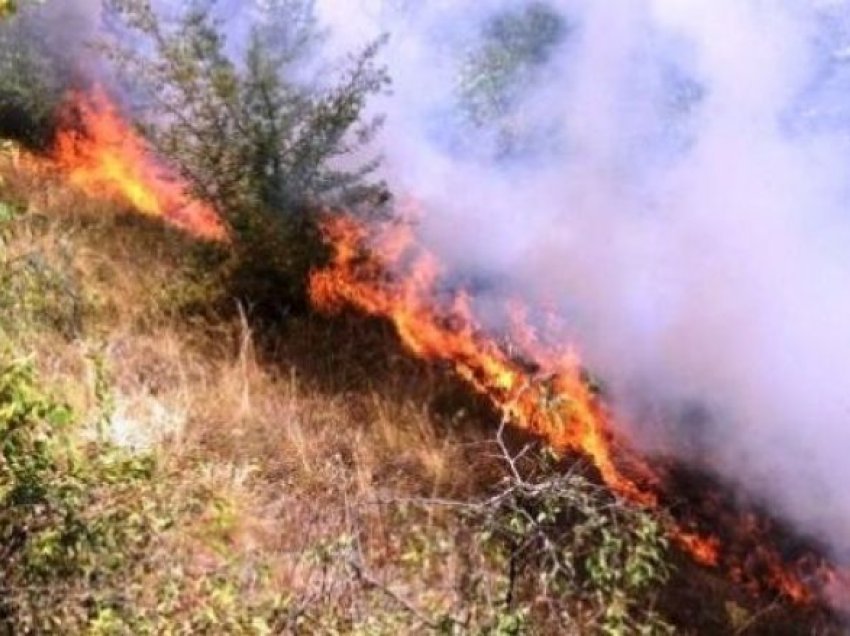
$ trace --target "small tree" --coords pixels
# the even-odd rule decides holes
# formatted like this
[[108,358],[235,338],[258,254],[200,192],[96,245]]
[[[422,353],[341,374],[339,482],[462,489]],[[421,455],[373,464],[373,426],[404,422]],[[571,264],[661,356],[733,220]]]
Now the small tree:
[[324,252],[313,235],[310,211],[324,204],[352,205],[377,196],[383,188],[367,179],[378,164],[359,155],[380,124],[380,119],[363,120],[367,98],[388,86],[388,75],[375,61],[382,42],[375,41],[322,75],[326,80],[308,79],[306,70],[315,66],[322,37],[314,17],[313,0],[257,0],[244,11],[252,18],[246,37],[235,43],[227,41],[225,25],[216,15],[216,0],[195,2],[171,20],[155,12],[148,0],[104,0],[122,39],[105,43],[103,49],[125,77],[133,80],[132,92],[144,110],[142,129],[156,150],[182,172],[194,189],[194,194],[214,204],[231,230],[230,292],[254,305],[268,305],[273,312],[303,301],[306,272]]
[[521,8],[510,8],[496,14],[484,24],[477,45],[463,60],[459,77],[458,92],[462,126],[460,146],[474,152],[480,147],[482,133],[491,143],[487,146],[497,158],[505,158],[521,153],[550,134],[542,129],[540,122],[524,121],[519,109],[530,88],[541,80],[541,70],[570,32],[570,25],[562,15],[547,2],[536,0]]
[[0,0],[0,137],[11,138],[31,146],[42,146],[47,143],[50,137],[54,115],[65,88],[65,81],[70,75],[69,71],[52,52],[48,45],[50,38],[39,30],[40,2],[32,1],[22,5],[12,0]]
[[107,45],[106,51],[128,78],[132,76],[136,92],[145,100],[146,124],[144,128],[156,149],[182,171],[204,198],[214,202],[238,232],[258,207],[292,215],[315,201],[350,197],[377,164],[368,160],[347,171],[337,167],[336,160],[355,152],[369,139],[379,122],[360,123],[368,96],[384,88],[388,77],[375,63],[379,41],[365,48],[334,76],[339,80],[328,88],[303,79],[303,71],[321,37],[313,18],[313,0],[268,0],[257,3],[255,20],[241,52],[227,42],[223,25],[215,16],[215,0],[194,4],[170,24],[152,9],[148,0],[107,0],[107,5],[120,24],[142,39],[141,46]]

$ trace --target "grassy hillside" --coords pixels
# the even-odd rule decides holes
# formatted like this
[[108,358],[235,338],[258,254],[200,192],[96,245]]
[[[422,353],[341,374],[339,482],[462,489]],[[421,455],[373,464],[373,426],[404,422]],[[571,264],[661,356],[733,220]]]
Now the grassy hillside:
[[400,350],[389,326],[351,316],[332,319],[280,307],[254,306],[243,288],[237,303],[228,282],[226,254],[118,206],[85,198],[52,177],[21,171],[7,152],[0,160],[0,367],[0,528],[6,577],[0,584],[0,633],[323,633],[396,634],[419,633],[808,633],[829,627],[807,612],[745,595],[709,572],[698,570],[669,548],[654,515],[611,499],[583,466],[560,462],[529,441],[498,427],[499,419],[441,368],[413,361]]

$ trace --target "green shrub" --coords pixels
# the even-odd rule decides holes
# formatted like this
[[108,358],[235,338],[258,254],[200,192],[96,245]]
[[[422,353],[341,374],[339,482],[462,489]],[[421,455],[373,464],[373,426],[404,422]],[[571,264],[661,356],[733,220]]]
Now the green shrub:
[[[36,5],[41,3],[30,2],[23,6],[17,14],[0,22],[0,137],[14,139],[33,147],[43,147],[49,142],[57,112],[65,91],[67,78],[71,77],[68,62],[55,55],[49,44],[58,44],[54,38],[40,28],[39,21],[43,9]],[[6,6],[6,16],[16,12],[17,2]],[[0,4],[0,19],[4,14],[4,5]],[[61,50],[61,45],[54,50]]]
[[0,335],[19,337],[34,328],[45,327],[52,329],[70,339],[81,334],[85,301],[75,274],[69,244],[64,240],[51,241],[52,248],[50,253],[41,248],[35,238],[47,232],[48,219],[27,212],[14,205],[0,201]]
[[[180,536],[183,540],[207,510],[226,509],[229,503],[200,487],[179,488],[176,476],[160,466],[152,454],[134,454],[102,439],[84,435],[69,408],[53,400],[39,388],[29,363],[3,360],[0,364],[0,557],[5,575],[0,583],[0,633],[110,634],[207,633],[266,634],[287,615],[284,600],[264,587],[262,565],[224,558],[198,575],[189,550],[176,548]],[[246,572],[255,572],[246,582]]]
[[167,21],[144,0],[108,0],[107,6],[134,39],[132,48],[121,42],[106,43],[103,49],[125,77],[133,77],[132,89],[146,104],[141,128],[158,152],[182,172],[197,196],[215,204],[231,230],[233,260],[228,263],[237,295],[252,296],[244,300],[275,304],[270,299],[299,299],[308,269],[324,254],[318,241],[310,240],[309,215],[324,204],[350,204],[382,198],[382,188],[367,179],[377,166],[376,161],[361,161],[356,155],[375,132],[381,121],[363,119],[368,96],[383,90],[389,79],[375,61],[381,42],[375,42],[329,72],[325,67],[321,78],[311,79],[304,77],[322,42],[314,19],[312,0],[273,0],[246,4],[239,17],[254,16],[244,48],[226,41],[224,24],[216,18],[216,2],[192,3],[173,21]]
[[514,624],[531,611],[533,606],[522,603],[522,597],[550,598],[549,620],[558,624],[561,629],[582,630],[590,626],[597,632],[611,636],[636,633],[659,634],[672,633],[672,629],[655,609],[670,574],[667,539],[657,514],[618,500],[604,487],[594,483],[574,468],[566,472],[548,454],[528,455],[520,463],[501,445],[509,468],[499,489],[488,499],[465,510],[484,543],[493,547],[506,570],[504,598],[505,618],[509,624]]
[[0,441],[3,461],[0,467],[0,553],[5,573],[0,604],[0,623],[12,633],[36,633],[55,632],[84,625],[92,612],[109,601],[101,583],[121,575],[128,555],[146,550],[147,520],[134,513],[132,506],[115,504],[150,479],[154,466],[149,458],[124,457],[110,449],[74,445],[70,437],[74,417],[69,409],[40,392],[29,364],[5,361],[0,369]]
[[508,8],[496,14],[485,23],[476,46],[463,56],[457,84],[459,126],[453,139],[458,148],[489,160],[495,159],[526,158],[529,153],[538,152],[552,142],[553,132],[545,121],[530,120],[522,114],[523,100],[528,98],[531,88],[545,80],[544,70],[553,51],[569,37],[572,27],[561,15],[546,2],[533,1],[521,4],[521,8]]

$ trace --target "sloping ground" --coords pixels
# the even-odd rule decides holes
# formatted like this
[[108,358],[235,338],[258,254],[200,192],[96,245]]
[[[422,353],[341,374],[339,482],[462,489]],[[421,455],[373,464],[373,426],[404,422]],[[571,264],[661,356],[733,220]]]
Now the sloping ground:
[[829,633],[830,624],[817,613],[747,596],[667,550],[650,516],[612,500],[577,469],[555,463],[535,448],[514,459],[529,441],[499,434],[495,416],[442,369],[412,361],[399,349],[388,326],[352,316],[334,319],[295,314],[271,324],[229,298],[225,280],[203,266],[212,251],[148,218],[78,195],[50,177],[25,174],[6,156],[0,167],[0,236],[4,236],[0,303],[0,369],[19,368],[26,357],[39,380],[26,379],[55,404],[68,404],[76,415],[70,439],[85,450],[72,460],[57,449],[45,478],[64,480],[69,469],[81,494],[69,504],[63,487],[50,506],[85,510],[77,520],[84,543],[68,543],[69,531],[48,526],[23,538],[19,552],[0,552],[13,563],[21,585],[4,588],[0,627],[15,633],[408,633],[632,633],[642,627],[649,633]]

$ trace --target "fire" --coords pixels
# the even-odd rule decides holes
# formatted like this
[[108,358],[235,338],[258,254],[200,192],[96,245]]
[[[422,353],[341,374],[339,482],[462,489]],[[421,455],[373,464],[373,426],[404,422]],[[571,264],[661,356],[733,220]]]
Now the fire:
[[[519,303],[509,308],[511,348],[489,336],[475,316],[469,296],[461,290],[447,298],[440,290],[441,267],[434,255],[417,246],[409,224],[387,223],[369,229],[346,214],[327,214],[322,227],[326,242],[334,249],[331,264],[312,274],[310,288],[314,305],[330,313],[349,306],[374,316],[391,320],[406,348],[423,359],[450,362],[456,373],[489,400],[507,422],[544,438],[555,451],[583,455],[591,460],[605,484],[620,497],[647,508],[663,505],[665,483],[619,433],[605,404],[588,385],[581,361],[574,349],[553,347],[540,341]],[[734,579],[755,591],[772,590],[799,604],[837,598],[834,569],[822,563],[813,568],[804,568],[802,563],[786,564],[778,550],[770,548],[769,530],[746,518],[730,518],[735,549],[725,548],[722,538],[701,532],[697,516],[677,520],[669,514],[669,532],[673,541],[699,564],[708,567],[723,567]]]
[[[585,370],[575,349],[542,343],[520,303],[510,305],[510,348],[491,336],[477,319],[470,296],[461,290],[448,296],[440,291],[442,269],[437,257],[417,245],[410,225],[389,222],[370,228],[343,214],[328,214],[321,229],[334,254],[329,266],[311,274],[310,293],[315,307],[330,312],[350,306],[393,323],[403,344],[414,354],[424,359],[450,362],[456,373],[487,399],[506,421],[544,439],[558,452],[588,457],[611,492],[645,508],[664,505],[664,479],[641,458],[613,421],[612,414],[587,381]],[[205,239],[226,240],[226,232],[215,210],[187,195],[187,183],[159,161],[143,139],[127,124],[106,94],[98,90],[87,95],[73,94],[69,108],[78,118],[77,124],[58,133],[51,164],[65,174],[69,182],[91,196],[122,201],[145,214],[159,217]],[[803,604],[820,598],[831,604],[850,608],[850,578],[819,560],[814,565],[807,558],[788,566],[766,539],[769,533],[749,519],[735,519],[744,549],[730,550],[719,537],[701,531],[694,519],[677,520],[669,518],[669,533],[673,540],[698,563],[707,567],[724,567],[735,581],[757,590],[767,587]]]
[[142,213],[161,218],[201,238],[220,240],[226,236],[219,217],[211,207],[187,195],[187,183],[159,161],[143,139],[121,116],[116,106],[102,90],[96,89],[89,94],[72,93],[68,101],[65,120],[70,120],[71,113],[76,117],[75,125],[62,128],[57,135],[52,155],[53,165],[66,175],[70,183],[92,197],[105,198],[124,202]]
[[693,557],[696,562],[702,565],[712,567],[717,566],[720,560],[720,541],[715,537],[704,537],[681,530],[674,531],[674,538],[680,546]]
[[[462,293],[457,294],[440,313],[434,310],[434,287],[441,271],[433,255],[415,248],[408,226],[394,226],[382,235],[375,249],[383,258],[363,251],[368,237],[364,227],[344,215],[328,218],[324,228],[326,236],[337,252],[332,268],[314,273],[311,282],[311,297],[318,307],[330,310],[351,304],[372,315],[390,317],[406,347],[421,358],[446,360],[453,363],[456,372],[482,394],[490,398],[506,419],[548,439],[555,449],[564,452],[581,452],[589,456],[610,488],[618,494],[645,505],[655,505],[655,495],[636,481],[621,473],[616,466],[617,441],[606,424],[608,414],[584,381],[579,358],[570,350],[544,355],[531,349],[525,352],[542,370],[533,376],[492,340],[485,338],[472,312],[468,298]],[[388,280],[383,274],[386,268],[412,256],[407,279],[402,282]],[[522,336],[528,346],[534,345],[533,334],[529,330]],[[643,479],[652,479],[649,470],[641,470]]]

